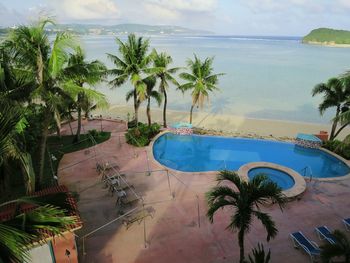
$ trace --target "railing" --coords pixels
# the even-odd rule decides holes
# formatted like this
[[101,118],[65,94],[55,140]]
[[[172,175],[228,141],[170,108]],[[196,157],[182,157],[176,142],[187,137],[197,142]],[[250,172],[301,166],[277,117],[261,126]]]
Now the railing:
[[301,168],[301,174],[305,177],[307,177],[307,171],[309,171],[309,175],[308,178],[309,176],[309,181],[311,182],[313,177],[313,173],[311,167],[309,165],[305,166],[302,170]]

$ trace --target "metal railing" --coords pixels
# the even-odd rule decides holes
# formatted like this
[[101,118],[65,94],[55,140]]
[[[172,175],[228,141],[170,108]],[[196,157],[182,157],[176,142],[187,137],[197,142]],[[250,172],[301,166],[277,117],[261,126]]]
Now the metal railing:
[[[313,177],[313,173],[311,167],[308,165],[306,166],[302,169],[301,168],[301,173],[303,176],[304,177],[309,177],[309,183],[310,182],[312,181]],[[309,172],[309,176],[307,174],[308,170]]]

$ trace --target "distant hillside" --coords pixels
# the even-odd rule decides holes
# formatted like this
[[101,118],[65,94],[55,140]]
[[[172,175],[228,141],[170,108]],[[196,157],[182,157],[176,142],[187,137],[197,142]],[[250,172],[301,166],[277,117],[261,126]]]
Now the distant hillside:
[[350,45],[350,31],[342,30],[338,30],[326,28],[320,28],[318,29],[312,30],[308,35],[304,37],[302,41],[303,43],[312,44],[334,45]]
[[59,24],[57,25],[48,27],[48,31],[53,32],[63,31],[66,30],[71,31],[77,34],[83,35],[87,34],[98,35],[106,35],[123,34],[136,33],[152,35],[164,34],[193,35],[208,34],[212,34],[212,32],[201,30],[197,30],[176,26],[166,26],[168,25],[161,26],[157,26],[137,24],[128,24],[110,25],[88,24]]

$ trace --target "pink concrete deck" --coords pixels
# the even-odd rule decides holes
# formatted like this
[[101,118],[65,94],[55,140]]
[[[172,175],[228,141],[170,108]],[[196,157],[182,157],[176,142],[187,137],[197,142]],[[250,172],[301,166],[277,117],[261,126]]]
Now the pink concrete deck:
[[[127,263],[131,262],[154,263],[172,262],[211,263],[220,263],[237,261],[239,253],[236,234],[225,230],[229,220],[230,210],[224,210],[215,217],[214,224],[210,224],[206,217],[207,208],[204,193],[214,184],[215,174],[203,174],[191,175],[183,173],[175,174],[181,181],[170,175],[171,190],[169,190],[167,177],[164,172],[153,173],[149,176],[144,172],[148,170],[146,149],[135,148],[126,144],[123,136],[125,127],[121,126],[110,124],[113,132],[110,140],[97,146],[96,151],[105,158],[119,164],[120,170],[125,172],[127,180],[133,184],[138,194],[143,195],[145,206],[154,209],[155,213],[153,218],[148,217],[145,221],[146,229],[146,245],[144,241],[144,224],[134,223],[127,231],[120,221],[115,222],[86,238],[85,243],[86,256],[81,255],[82,262],[106,262]],[[283,213],[275,206],[264,208],[276,221],[279,232],[278,237],[266,244],[266,235],[264,229],[258,222],[254,222],[251,231],[246,238],[246,249],[247,253],[258,242],[263,242],[266,248],[271,248],[272,254],[272,262],[309,262],[309,257],[300,250],[294,249],[289,238],[289,233],[300,230],[311,239],[321,244],[313,230],[315,226],[326,225],[332,229],[340,229],[345,230],[341,223],[341,219],[350,216],[349,188],[350,180],[332,182],[314,182],[308,183],[306,191],[299,201],[288,203]],[[94,151],[83,151],[77,152],[65,155],[60,164],[59,182],[68,186],[70,190],[78,192],[79,198],[78,207],[84,222],[84,228],[77,233],[81,237],[98,227],[119,216],[118,210],[115,205],[115,197],[111,197],[103,186],[95,169],[96,162],[93,157]],[[155,162],[149,161],[150,170],[161,169]],[[82,252],[82,239],[78,243]],[[198,219],[198,203],[200,225]]]

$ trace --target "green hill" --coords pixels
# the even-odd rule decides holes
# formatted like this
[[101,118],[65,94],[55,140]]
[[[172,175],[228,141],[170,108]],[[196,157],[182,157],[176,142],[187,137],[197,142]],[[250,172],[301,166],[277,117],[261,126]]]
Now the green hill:
[[350,45],[350,31],[342,30],[338,30],[326,28],[320,28],[318,29],[312,30],[309,34],[302,39],[303,44],[304,43],[311,44],[316,44],[335,45]]

